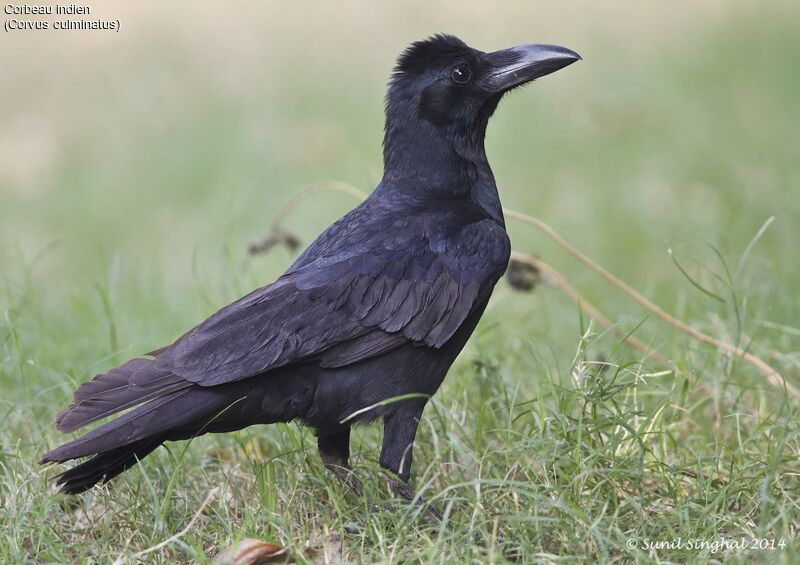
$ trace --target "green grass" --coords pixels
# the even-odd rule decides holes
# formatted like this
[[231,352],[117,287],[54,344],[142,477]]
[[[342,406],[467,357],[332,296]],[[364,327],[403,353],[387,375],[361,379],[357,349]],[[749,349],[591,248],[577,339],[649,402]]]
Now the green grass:
[[[353,464],[376,508],[340,487],[321,467],[312,433],[293,424],[254,428],[167,446],[109,485],[72,500],[55,494],[50,479],[57,469],[35,465],[42,453],[64,440],[51,424],[76,385],[116,363],[164,344],[228,301],[278,276],[292,258],[285,249],[248,259],[245,247],[262,233],[286,198],[310,183],[341,179],[368,191],[379,175],[382,85],[391,60],[356,49],[341,61],[308,57],[305,72],[290,76],[255,70],[248,88],[233,88],[176,39],[97,60],[98,67],[118,81],[87,81],[94,69],[52,69],[60,97],[54,109],[20,64],[0,92],[0,135],[8,131],[38,149],[21,170],[5,165],[0,180],[0,562],[109,562],[154,546],[185,528],[214,487],[220,488],[185,535],[145,557],[148,562],[205,562],[239,539],[253,537],[287,547],[298,562],[455,562],[702,561],[794,563],[800,559],[800,417],[798,403],[774,388],[750,365],[695,342],[659,321],[575,263],[529,226],[509,225],[515,249],[536,253],[558,268],[616,323],[674,360],[670,367],[644,361],[611,333],[583,318],[567,299],[546,284],[521,294],[501,282],[478,330],[425,412],[416,444],[413,482],[448,518],[438,530],[419,518],[419,509],[389,498],[376,462],[381,438],[378,426],[354,432]],[[573,44],[586,60],[509,97],[492,121],[487,146],[505,205],[544,218],[583,250],[695,328],[747,347],[800,387],[800,264],[796,261],[800,230],[800,104],[800,44],[791,13],[738,7],[679,40],[654,30],[648,41],[632,50],[622,37],[589,35]],[[284,222],[306,242],[353,203],[342,195],[323,194],[305,202]],[[713,549],[715,540],[773,539],[775,550]],[[685,547],[647,551],[644,544],[679,539]],[[775,220],[741,260],[760,227],[773,215]],[[408,39],[431,31],[403,22]],[[434,21],[449,29],[444,11]]]

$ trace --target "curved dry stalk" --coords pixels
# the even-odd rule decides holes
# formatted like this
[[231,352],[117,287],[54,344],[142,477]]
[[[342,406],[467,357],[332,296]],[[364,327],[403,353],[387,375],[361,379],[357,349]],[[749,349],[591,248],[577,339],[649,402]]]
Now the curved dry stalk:
[[364,200],[367,196],[367,194],[347,183],[335,181],[318,183],[307,186],[287,201],[278,212],[278,220],[279,222],[296,206],[299,201],[312,194],[320,192],[341,192],[349,195],[358,200]]
[[[159,543],[144,550],[138,552],[130,557],[134,559],[139,559],[148,554],[158,550],[181,538],[189,531],[199,518],[206,507],[216,495],[220,487],[218,486],[211,489],[205,499],[185,527],[180,531]],[[114,561],[114,565],[123,565],[126,561],[126,557],[120,557]]]
[[278,211],[269,231],[270,232],[279,227],[291,211],[303,200],[307,197],[313,194],[323,192],[341,192],[350,196],[357,200],[362,201],[368,196],[363,192],[349,184],[342,182],[333,181],[313,184],[305,187],[296,194],[291,197]]
[[512,250],[511,259],[534,267],[546,275],[551,283],[568,297],[586,314],[606,328],[611,330],[623,339],[626,344],[659,363],[668,363],[669,359],[665,356],[613,323],[599,309],[594,306],[574,288],[560,272],[541,260],[533,256]]
[[273,248],[276,244],[281,243],[288,245],[291,250],[295,252],[300,243],[296,236],[282,230],[282,223],[295,207],[303,200],[312,194],[323,192],[341,192],[348,195],[357,200],[361,201],[365,199],[367,195],[356,188],[346,183],[333,181],[308,185],[293,196],[281,206],[264,235],[259,239],[251,243],[248,247],[249,254],[254,255],[266,252]]
[[696,340],[716,347],[736,356],[741,357],[761,371],[772,385],[785,390],[794,398],[800,398],[800,392],[784,379],[782,375],[760,358],[730,343],[718,339],[699,331],[671,315],[649,300],[629,285],[612,274],[580,251],[568,242],[549,225],[537,218],[511,210],[503,209],[507,217],[533,226],[538,228],[565,250],[620,290],[627,294],[649,311],[663,320]]

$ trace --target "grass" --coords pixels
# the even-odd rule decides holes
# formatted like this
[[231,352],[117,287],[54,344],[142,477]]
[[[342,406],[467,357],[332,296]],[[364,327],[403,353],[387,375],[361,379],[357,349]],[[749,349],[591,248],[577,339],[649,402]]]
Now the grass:
[[[224,73],[209,72],[201,49],[187,38],[92,55],[96,68],[51,69],[59,95],[57,104],[28,82],[29,67],[8,61],[0,105],[0,363],[0,562],[110,562],[153,547],[191,525],[184,535],[141,558],[154,563],[206,562],[239,539],[258,538],[287,548],[298,562],[632,562],[797,562],[800,519],[800,417],[797,406],[748,364],[692,341],[661,323],[579,266],[528,226],[510,224],[514,248],[541,255],[623,328],[673,359],[673,367],[644,361],[546,285],[518,294],[502,281],[475,335],[424,414],[415,449],[414,484],[446,514],[446,527],[436,529],[419,518],[418,509],[388,498],[376,461],[381,435],[377,426],[354,433],[353,462],[376,509],[333,481],[319,463],[312,434],[296,425],[278,425],[169,445],[106,487],[71,500],[54,494],[50,478],[56,471],[35,465],[42,453],[62,440],[51,423],[75,386],[95,373],[174,338],[218,307],[280,274],[293,255],[282,248],[254,260],[245,253],[285,200],[309,183],[340,179],[367,190],[379,175],[380,97],[394,45],[372,55],[354,47],[340,63],[307,53],[307,72],[280,81],[258,68],[248,89],[231,88]],[[701,21],[679,41],[656,30],[633,51],[614,34],[571,38],[586,61],[510,97],[494,117],[487,145],[505,205],[544,218],[584,251],[693,327],[746,347],[800,386],[800,268],[796,260],[800,206],[798,74],[800,46],[788,12],[737,6],[715,20]],[[353,203],[341,195],[321,194],[301,204],[284,224],[306,242]],[[740,539],[773,542],[776,549],[738,549],[720,544]],[[407,39],[430,32],[404,20],[392,32]],[[444,10],[431,16],[438,29],[451,29],[456,16]],[[683,546],[646,549],[679,538]],[[119,80],[92,82],[95,71]],[[775,219],[759,238],[754,237],[772,215]],[[3,145],[10,131],[19,143]],[[487,45],[509,41],[497,35]]]

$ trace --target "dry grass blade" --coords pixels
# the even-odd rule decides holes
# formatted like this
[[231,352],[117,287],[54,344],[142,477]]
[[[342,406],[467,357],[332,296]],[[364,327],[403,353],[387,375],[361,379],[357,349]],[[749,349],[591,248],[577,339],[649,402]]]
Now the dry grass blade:
[[559,245],[585,265],[622,291],[630,296],[649,311],[663,320],[696,340],[716,347],[733,355],[741,357],[761,371],[773,386],[784,389],[790,395],[796,399],[800,399],[800,392],[783,378],[774,368],[758,357],[730,343],[718,339],[703,333],[671,315],[649,300],[629,285],[612,274],[580,251],[568,242],[549,225],[537,218],[511,210],[504,209],[505,215],[509,218],[537,227]]
[[290,247],[294,240],[286,242],[287,234],[289,238],[294,237],[281,228],[282,223],[295,207],[308,196],[322,192],[342,192],[359,201],[364,200],[367,195],[349,184],[340,182],[327,182],[307,186],[289,199],[278,211],[268,230],[262,238],[250,244],[248,251],[252,256],[269,251],[276,243],[288,243]]
[[[179,539],[189,531],[199,518],[205,508],[217,494],[219,487],[215,487],[207,494],[206,498],[185,527],[180,531],[159,543],[151,547],[136,553],[130,558],[134,559],[138,559],[146,555],[162,548]],[[114,561],[114,565],[121,565],[127,561],[126,557],[121,557]]]
[[669,363],[668,358],[632,335],[630,335],[621,328],[612,323],[601,311],[594,306],[573,287],[562,274],[546,263],[536,257],[512,250],[511,261],[517,261],[532,266],[546,275],[548,281],[567,296],[584,312],[603,326],[610,329],[616,334],[623,338],[625,343],[658,363]]

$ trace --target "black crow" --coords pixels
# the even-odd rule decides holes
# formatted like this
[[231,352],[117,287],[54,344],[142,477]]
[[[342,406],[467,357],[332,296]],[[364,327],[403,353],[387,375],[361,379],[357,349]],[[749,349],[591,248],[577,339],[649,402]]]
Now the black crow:
[[55,419],[60,431],[69,432],[127,409],[127,413],[44,455],[42,463],[93,457],[56,477],[63,493],[80,493],[123,472],[166,441],[187,439],[209,432],[226,432],[252,425],[298,420],[316,430],[321,461],[358,492],[360,485],[348,468],[350,427],[381,418],[385,429],[379,463],[391,473],[391,491],[411,500],[415,496],[409,485],[413,443],[421,414],[480,319],[494,287],[507,268],[510,247],[496,185],[483,147],[487,123],[505,92],[581,59],[573,50],[551,45],[526,45],[488,53],[473,49],[454,36],[439,35],[411,44],[399,58],[388,86],[384,147],[384,176],[369,198],[322,233],[278,280],[223,308],[170,345],[96,376],[75,390],[73,403]]

